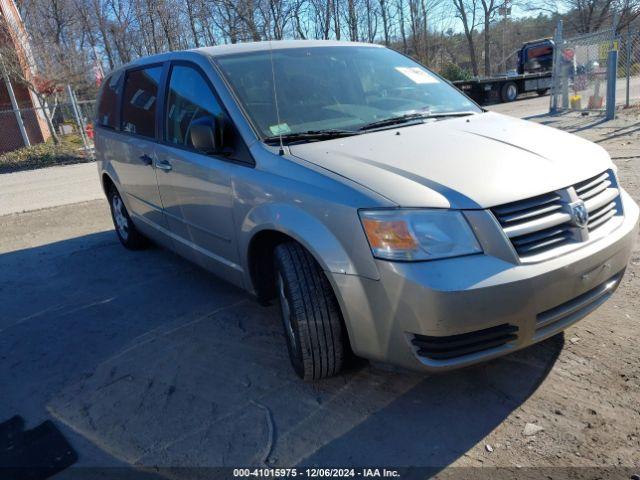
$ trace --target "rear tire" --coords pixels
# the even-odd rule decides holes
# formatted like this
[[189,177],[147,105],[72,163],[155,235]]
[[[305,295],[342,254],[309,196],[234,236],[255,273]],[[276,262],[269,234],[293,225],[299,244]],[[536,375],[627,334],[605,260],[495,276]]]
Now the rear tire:
[[287,242],[277,246],[275,250],[275,271],[276,285],[281,307],[282,319],[291,363],[296,373],[306,381],[317,380],[335,375],[342,370],[347,350],[347,342],[340,310],[337,300],[327,277],[313,257],[299,243]]
[[109,189],[108,196],[112,218],[117,236],[124,247],[130,250],[138,250],[143,249],[149,246],[150,242],[147,238],[138,231],[131,219],[120,195],[116,188],[113,186]]
[[501,93],[501,98],[504,103],[511,102],[516,100],[518,95],[518,90],[517,86],[515,82],[507,82],[502,86]]
[[550,89],[541,89],[536,91],[539,96],[544,96],[548,94],[549,90]]

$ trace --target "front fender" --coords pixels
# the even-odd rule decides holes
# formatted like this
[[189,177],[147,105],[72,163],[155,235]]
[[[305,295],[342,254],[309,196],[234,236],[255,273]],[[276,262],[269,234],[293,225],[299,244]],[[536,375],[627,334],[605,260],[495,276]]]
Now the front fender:
[[[364,235],[353,234],[353,224],[342,240],[337,237],[330,229],[315,216],[304,210],[291,205],[280,203],[271,203],[257,206],[246,215],[240,229],[239,245],[246,271],[250,271],[247,264],[250,244],[252,239],[261,231],[270,230],[288,235],[300,243],[312,254],[323,270],[334,273],[353,275],[360,275],[377,280],[379,276],[377,268],[366,243],[362,245],[361,240]],[[353,255],[348,252],[358,251],[361,255]],[[367,250],[362,254],[363,247]],[[369,261],[363,260],[369,256]]]

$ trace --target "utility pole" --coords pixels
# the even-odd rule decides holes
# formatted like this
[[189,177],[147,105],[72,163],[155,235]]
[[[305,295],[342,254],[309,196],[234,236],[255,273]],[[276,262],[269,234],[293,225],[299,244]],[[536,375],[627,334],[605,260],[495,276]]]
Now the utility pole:
[[501,48],[502,52],[501,54],[502,58],[502,64],[506,74],[507,71],[506,62],[506,52],[505,48],[507,23],[508,17],[511,13],[511,8],[510,3],[509,5],[510,0],[504,0],[503,5],[498,9],[498,13],[503,16],[502,37],[502,44]]

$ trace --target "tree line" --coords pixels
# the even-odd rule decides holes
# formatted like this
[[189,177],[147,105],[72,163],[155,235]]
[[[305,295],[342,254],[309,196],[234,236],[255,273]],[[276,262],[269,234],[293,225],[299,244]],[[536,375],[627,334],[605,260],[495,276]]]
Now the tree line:
[[491,74],[508,70],[516,48],[524,41],[552,35],[558,18],[564,19],[567,30],[573,33],[584,33],[610,27],[615,19],[617,28],[622,29],[634,22],[640,14],[640,0],[536,0],[437,0],[16,0],[29,36],[30,54],[42,84],[73,83],[82,96],[95,94],[93,73],[96,68],[108,70],[139,57],[166,51],[237,42],[288,39],[333,39],[381,43],[398,50],[451,77]]

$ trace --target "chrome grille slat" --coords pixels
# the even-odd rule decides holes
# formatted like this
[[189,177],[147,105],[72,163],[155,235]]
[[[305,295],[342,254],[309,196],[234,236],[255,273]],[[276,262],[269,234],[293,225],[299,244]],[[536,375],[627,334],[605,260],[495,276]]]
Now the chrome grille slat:
[[596,177],[577,184],[574,187],[577,193],[579,194],[595,186],[604,181],[609,179],[609,172],[604,172],[604,173]]
[[560,200],[560,196],[554,193],[539,196],[532,198],[511,203],[506,205],[495,207],[493,209],[494,214],[499,217],[509,214],[528,209],[538,207],[545,204]]
[[565,234],[569,231],[569,226],[562,226],[545,230],[513,239],[512,242],[517,247],[536,242],[548,239],[548,238],[560,235]]
[[[569,244],[582,242],[589,238],[590,232],[607,224],[609,220],[623,213],[619,207],[619,192],[612,171],[607,171],[563,189],[507,204],[494,207],[491,210],[515,249],[520,258],[527,259],[531,257],[536,260],[546,258],[541,254]],[[571,204],[577,200],[582,200],[589,215],[587,225],[580,228],[573,217]]]
[[591,212],[601,207],[614,200],[619,194],[618,189],[608,189],[595,196],[585,202],[585,206],[589,212]]
[[548,216],[512,226],[508,226],[504,227],[504,231],[509,238],[519,237],[520,236],[556,226],[571,221],[571,217],[570,214],[563,212],[556,212]]
[[554,237],[547,240],[538,242],[534,244],[528,244],[524,246],[517,249],[520,255],[530,253],[542,249],[547,248],[560,243],[565,243],[570,237],[570,235],[564,235],[560,236]]
[[589,222],[588,226],[589,230],[593,230],[599,226],[603,225],[607,221],[613,217],[617,213],[614,211],[609,211],[607,214],[599,218],[593,222]]
[[610,203],[604,206],[590,212],[589,219],[589,223],[590,223],[610,211],[616,207],[616,203],[614,202],[610,202]]
[[579,198],[583,200],[586,200],[592,197],[605,190],[610,186],[611,186],[611,182],[608,180],[605,181],[600,183],[595,187],[581,194],[579,194]]
[[524,211],[524,213],[516,213],[502,216],[500,220],[504,223],[510,223],[524,220],[539,216],[558,210],[562,208],[562,206],[556,203],[534,210]]

